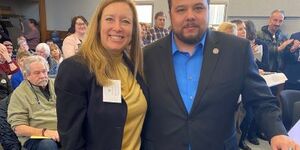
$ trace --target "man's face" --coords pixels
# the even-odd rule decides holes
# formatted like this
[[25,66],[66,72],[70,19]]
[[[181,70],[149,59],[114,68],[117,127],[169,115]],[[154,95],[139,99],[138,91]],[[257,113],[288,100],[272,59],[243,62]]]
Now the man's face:
[[276,12],[272,14],[269,19],[269,29],[271,32],[275,32],[279,29],[282,24],[284,19],[284,15],[283,14],[279,12]]
[[30,64],[30,72],[27,76],[27,78],[30,82],[31,83],[34,85],[44,87],[48,84],[48,71],[45,65],[44,65],[40,62],[34,62]]
[[155,26],[161,29],[163,29],[165,26],[166,17],[164,16],[158,16],[156,20],[155,21]]
[[175,37],[185,43],[190,44],[196,44],[200,39],[204,32],[207,30],[209,21],[208,18],[208,4],[206,0],[172,0],[172,4],[170,12],[170,16],[172,25],[172,29],[175,35]]

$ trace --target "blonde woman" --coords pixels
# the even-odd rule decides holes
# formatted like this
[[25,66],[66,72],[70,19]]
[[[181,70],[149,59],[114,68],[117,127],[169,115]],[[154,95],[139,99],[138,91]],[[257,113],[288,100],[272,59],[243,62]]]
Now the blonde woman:
[[220,24],[217,31],[227,33],[227,34],[231,34],[236,36],[237,34],[237,25],[233,23],[229,22],[224,22]]
[[143,72],[142,56],[142,52],[140,44],[139,30],[135,6],[131,0],[102,0],[90,24],[86,37],[83,42],[79,53],[72,57],[63,61],[60,66],[55,85],[57,97],[58,130],[63,150],[86,149],[111,149],[134,150],[140,150],[141,140],[140,136],[147,108],[147,90],[142,76]]

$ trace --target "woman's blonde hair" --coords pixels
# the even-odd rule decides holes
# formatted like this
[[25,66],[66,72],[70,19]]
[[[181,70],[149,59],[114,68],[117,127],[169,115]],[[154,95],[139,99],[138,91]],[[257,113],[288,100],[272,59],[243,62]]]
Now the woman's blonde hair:
[[128,50],[124,50],[125,55],[128,53],[130,59],[134,66],[134,77],[139,73],[143,76],[143,62],[141,46],[140,41],[137,14],[134,3],[130,0],[102,0],[96,11],[93,16],[88,28],[87,32],[82,44],[80,52],[78,54],[82,56],[87,64],[91,72],[95,74],[97,81],[99,85],[106,85],[110,83],[108,79],[116,79],[115,71],[115,67],[112,61],[112,58],[110,54],[109,50],[105,49],[101,41],[100,30],[101,32],[101,19],[104,9],[109,5],[113,3],[119,2],[126,3],[130,8],[133,14],[133,21],[132,36],[129,48]]
[[229,30],[233,32],[230,34],[237,35],[237,25],[233,23],[229,22],[224,22],[220,24],[217,31],[221,32],[228,33]]

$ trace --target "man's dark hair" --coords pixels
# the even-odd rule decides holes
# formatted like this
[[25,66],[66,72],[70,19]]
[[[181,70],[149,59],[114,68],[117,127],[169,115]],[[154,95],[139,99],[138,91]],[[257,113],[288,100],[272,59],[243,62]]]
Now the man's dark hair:
[[165,12],[160,11],[156,13],[154,18],[155,20],[159,17],[161,16],[165,17],[167,16],[163,13]]
[[[171,10],[172,0],[168,0],[169,12]],[[210,4],[210,0],[207,0],[208,6]]]

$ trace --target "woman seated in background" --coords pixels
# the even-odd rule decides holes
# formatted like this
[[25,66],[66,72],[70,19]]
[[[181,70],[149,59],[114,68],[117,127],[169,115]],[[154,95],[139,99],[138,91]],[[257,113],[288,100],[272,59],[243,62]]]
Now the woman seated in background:
[[60,49],[57,44],[53,43],[49,45],[50,49],[50,53],[51,59],[52,57],[54,61],[55,60],[56,63],[59,67],[59,65],[63,60],[62,54]]
[[86,31],[86,30],[88,23],[86,19],[82,16],[74,16],[71,22],[71,26],[68,31],[68,32],[70,35],[65,38],[62,45],[63,57],[66,58],[73,56],[74,54],[78,52],[79,49]]
[[18,64],[20,68],[16,73],[12,74],[11,78],[11,82],[10,80],[13,89],[16,89],[20,84],[23,80],[23,75],[22,70],[24,70],[23,65],[24,60],[28,57],[31,56],[31,53],[27,51],[19,51],[17,54],[16,59]]
[[92,150],[106,150],[110,149],[127,150],[140,150],[141,138],[140,136],[147,108],[147,91],[143,77],[141,41],[140,42],[137,14],[134,3],[130,0],[102,0],[91,21],[87,35],[83,42],[79,52],[74,56],[63,61],[59,68],[55,83],[55,87],[57,98],[57,106],[58,130],[63,150],[85,149]]
[[217,31],[222,32],[233,35],[235,35],[236,37],[237,33],[237,26],[234,24],[230,22],[224,22],[220,24]]

